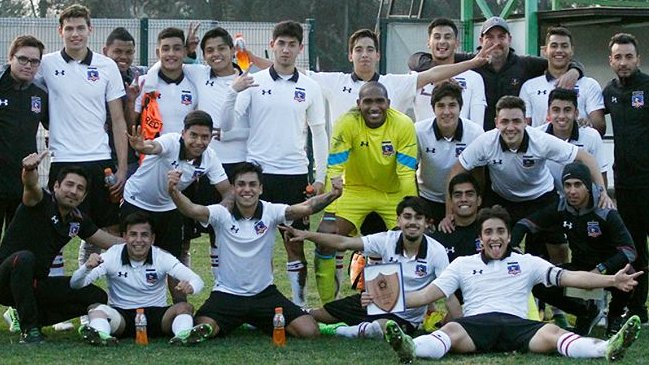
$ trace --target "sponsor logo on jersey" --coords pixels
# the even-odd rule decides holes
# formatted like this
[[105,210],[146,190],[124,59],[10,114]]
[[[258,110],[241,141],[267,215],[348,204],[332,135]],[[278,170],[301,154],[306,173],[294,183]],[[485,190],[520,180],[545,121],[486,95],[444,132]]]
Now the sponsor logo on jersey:
[[600,228],[599,222],[595,221],[589,221],[591,222],[587,222],[587,233],[589,237],[597,238],[598,237],[602,235],[601,226]]

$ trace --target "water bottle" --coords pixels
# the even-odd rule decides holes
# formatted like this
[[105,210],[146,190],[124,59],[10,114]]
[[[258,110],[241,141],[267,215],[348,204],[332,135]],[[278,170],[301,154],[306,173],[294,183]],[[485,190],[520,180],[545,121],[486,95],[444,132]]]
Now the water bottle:
[[285,319],[283,315],[283,307],[275,307],[275,314],[273,320],[273,344],[276,346],[281,347],[285,346],[286,342],[285,327]]
[[245,40],[241,32],[235,34],[234,45],[235,51],[235,55],[237,62],[238,66],[244,71],[248,70],[250,66],[250,57],[246,49]]
[[[104,173],[105,175],[104,180],[106,187],[111,188],[109,187],[117,183],[117,178],[113,173],[111,168],[106,168],[104,169]],[[112,194],[109,194],[109,198],[112,203],[119,203],[121,199],[121,197],[120,196],[116,196]]]
[[135,339],[135,343],[139,345],[148,345],[147,326],[147,321],[146,316],[143,308],[139,308],[136,310],[135,323],[136,334]]

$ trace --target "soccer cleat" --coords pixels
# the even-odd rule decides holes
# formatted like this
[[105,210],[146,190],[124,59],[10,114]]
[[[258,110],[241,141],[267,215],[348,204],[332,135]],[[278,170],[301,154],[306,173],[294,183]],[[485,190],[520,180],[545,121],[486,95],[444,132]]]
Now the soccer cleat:
[[5,320],[9,326],[9,331],[12,333],[17,333],[21,332],[20,324],[18,314],[16,309],[12,307],[8,307],[6,311],[4,312],[3,316]]
[[34,327],[22,333],[20,339],[20,343],[23,344],[37,344],[44,343],[45,341],[44,337],[39,328]]
[[608,340],[606,354],[607,361],[616,361],[622,359],[627,348],[631,346],[638,337],[641,326],[641,321],[639,317],[633,314],[616,334]]
[[336,329],[347,324],[340,322],[340,323],[330,324],[318,323],[319,329],[321,335],[332,336],[336,336]]
[[197,344],[206,340],[212,334],[213,330],[209,324],[204,323],[195,326],[190,329],[182,331],[172,338],[170,339],[169,344],[172,345],[190,345]]
[[91,345],[98,346],[114,346],[118,344],[118,340],[114,337],[107,333],[96,329],[90,326],[86,325],[80,326],[78,331],[84,341]]
[[53,329],[58,332],[63,331],[69,331],[73,329],[74,329],[74,325],[69,321],[63,321],[65,322],[55,323],[57,324],[53,325]]
[[396,322],[388,320],[386,324],[385,335],[386,340],[397,354],[399,358],[400,363],[405,364],[412,364],[415,358],[415,345],[411,337],[405,334]]

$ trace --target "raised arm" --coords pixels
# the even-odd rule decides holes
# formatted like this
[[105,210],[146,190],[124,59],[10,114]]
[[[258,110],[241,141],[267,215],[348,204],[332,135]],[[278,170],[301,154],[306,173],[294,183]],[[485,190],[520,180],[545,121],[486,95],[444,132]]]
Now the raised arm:
[[116,244],[124,242],[123,238],[110,234],[103,230],[99,229],[91,236],[87,238],[88,242],[99,247],[103,249],[107,249],[111,247]]
[[476,56],[469,60],[452,64],[444,65],[438,65],[418,74],[417,81],[417,89],[419,89],[430,83],[435,83],[450,78],[470,69],[477,68],[485,64],[489,61],[488,57],[490,53],[495,47],[495,44],[487,48],[482,48]]
[[34,206],[42,200],[43,194],[38,182],[38,166],[44,157],[47,155],[48,151],[46,150],[39,154],[33,153],[25,157],[22,161],[23,168],[22,173],[23,193],[22,202],[24,205],[29,207]]
[[209,219],[209,209],[202,205],[194,204],[190,199],[183,195],[177,186],[182,172],[175,170],[171,170],[168,174],[168,191],[177,208],[183,215],[203,223],[207,223]]
[[600,190],[600,197],[599,206],[602,208],[614,208],[614,204],[608,195],[605,183],[598,164],[594,157],[587,152],[583,149],[579,149],[577,155],[575,159],[582,162],[589,168],[591,175],[592,180],[597,186]]
[[351,237],[334,234],[324,233],[294,229],[293,227],[287,226],[280,226],[280,229],[284,231],[289,238],[289,242],[303,242],[304,240],[308,240],[320,245],[340,251],[351,250],[355,250],[359,251],[363,250],[364,246],[362,239],[359,237]]
[[332,190],[328,193],[317,195],[301,203],[289,206],[285,212],[285,218],[290,221],[304,217],[319,212],[336,199],[342,194],[342,185],[338,181],[334,182],[332,179]]
[[581,271],[577,271],[563,270],[562,273],[559,284],[563,287],[572,287],[588,289],[614,287],[625,292],[629,292],[638,284],[635,278],[643,274],[642,271],[631,274],[626,274],[631,268],[630,264],[628,264],[614,275],[603,275],[596,273]]
[[162,146],[157,141],[153,140],[145,140],[143,132],[141,126],[135,124],[132,128],[132,134],[127,134],[129,142],[132,148],[136,151],[141,154],[149,155],[153,155],[158,154],[162,152]]

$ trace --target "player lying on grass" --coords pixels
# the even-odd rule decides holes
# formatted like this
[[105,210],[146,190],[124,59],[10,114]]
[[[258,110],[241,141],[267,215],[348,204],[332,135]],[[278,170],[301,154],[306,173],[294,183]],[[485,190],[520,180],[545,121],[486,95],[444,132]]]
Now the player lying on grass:
[[79,332],[85,341],[93,345],[116,345],[118,337],[135,337],[135,317],[137,308],[143,308],[147,319],[147,335],[155,337],[167,336],[173,333],[174,337],[168,343],[173,344],[194,344],[202,341],[211,334],[212,328],[204,324],[193,326],[193,306],[185,301],[167,307],[166,283],[167,275],[179,280],[176,289],[186,295],[198,293],[202,289],[204,284],[201,278],[168,252],[152,245],[155,240],[152,223],[148,215],[143,212],[136,212],[127,216],[122,223],[125,244],[116,245],[101,255],[92,253],[84,265],[75,271],[70,282],[71,288],[81,288],[105,275],[107,281],[109,294],[108,305],[101,304],[93,305],[88,312],[90,323],[80,327]]
[[[464,317],[451,321],[435,332],[412,339],[401,330],[396,322],[389,321],[386,326],[386,339],[397,353],[402,363],[411,363],[415,357],[438,359],[450,351],[461,353],[518,351],[540,353],[558,352],[564,356],[574,358],[591,358],[604,357],[612,361],[620,359],[626,350],[637,338],[640,327],[640,319],[636,316],[630,317],[618,333],[606,341],[580,336],[552,324],[527,320],[527,299],[533,286],[538,284],[589,289],[594,288],[615,287],[624,291],[631,291],[636,284],[635,278],[643,273],[626,274],[629,264],[614,275],[604,275],[582,271],[570,271],[557,267],[538,257],[512,252],[510,245],[510,215],[500,206],[480,210],[477,219],[482,247],[482,252],[471,256],[461,257],[452,262],[440,276],[425,288],[417,292],[406,294],[406,307],[417,307],[453,294],[459,287],[464,295]],[[364,294],[363,304],[371,302],[371,295]]]
[[[299,241],[309,240],[319,245],[340,251],[347,250],[360,250],[366,255],[381,257],[383,263],[401,262],[405,292],[421,290],[441,274],[448,264],[448,259],[444,247],[438,242],[423,234],[427,228],[428,211],[426,203],[421,197],[407,196],[396,206],[398,231],[389,231],[361,237],[349,237],[331,234],[297,230],[290,227],[281,227],[291,239]],[[310,311],[316,320],[329,325],[320,325],[321,334],[336,335],[353,338],[357,337],[376,338],[383,338],[386,321],[392,320],[400,325],[408,333],[413,333],[423,319],[426,312],[426,305],[417,306],[400,313],[389,313],[377,315],[368,315],[366,310],[361,305],[361,295],[357,294],[327,303],[324,307]],[[461,316],[461,308],[455,296],[450,296],[447,303],[450,312],[457,316]]]

